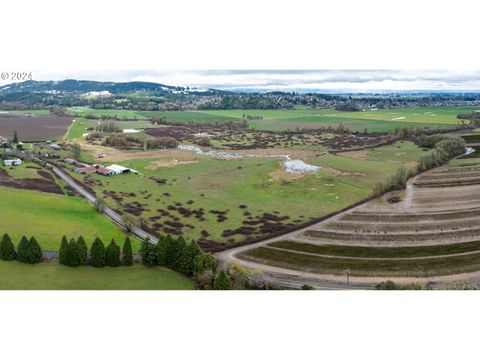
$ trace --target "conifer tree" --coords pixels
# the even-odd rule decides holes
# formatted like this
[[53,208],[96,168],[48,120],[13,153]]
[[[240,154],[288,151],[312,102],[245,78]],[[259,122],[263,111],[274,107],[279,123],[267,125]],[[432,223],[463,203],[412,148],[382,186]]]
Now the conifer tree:
[[170,236],[164,237],[166,236],[161,236],[157,244],[157,262],[159,266],[166,266],[166,257],[167,249],[170,244],[172,240]]
[[65,265],[66,265],[66,255],[68,247],[68,242],[66,237],[65,235],[62,237],[61,244],[59,251],[59,263]]
[[123,247],[122,256],[122,262],[124,266],[131,266],[133,263],[132,246],[130,238],[127,236],[124,243]]
[[168,247],[166,253],[166,266],[176,271],[180,271],[182,264],[182,258],[184,254],[186,247],[186,243],[184,238],[180,236],[180,237],[173,239],[171,243]]
[[156,246],[150,243],[149,238],[146,238],[142,243],[140,251],[142,259],[142,264],[146,266],[147,267],[151,267],[157,264],[157,251]]
[[23,236],[20,241],[17,247],[17,259],[21,262],[27,263],[28,261],[28,254],[27,256],[28,251],[28,247],[29,243],[28,239],[24,236]]
[[112,267],[118,267],[120,264],[120,248],[116,243],[114,239],[113,238],[108,246],[107,245],[106,252],[106,265]]
[[198,245],[195,241],[190,241],[183,249],[180,257],[177,271],[185,275],[189,276],[193,276],[195,272],[195,261],[196,257],[201,255],[202,252]]
[[0,243],[0,259],[6,261],[16,260],[16,253],[15,248],[8,234],[4,234]]
[[230,280],[224,271],[222,270],[217,276],[214,282],[214,289],[217,290],[230,290],[231,288],[231,284]]
[[79,250],[78,252],[77,242],[72,238],[68,243],[68,244],[65,257],[65,265],[73,267],[77,267],[80,265]]
[[91,247],[90,252],[90,262],[92,266],[97,267],[104,267],[105,265],[105,247],[102,241],[97,237],[94,241]]
[[80,266],[85,265],[87,264],[88,256],[88,248],[83,236],[80,236],[77,240],[77,248],[79,263]]
[[31,237],[29,243],[28,242],[27,254],[26,258],[28,263],[33,264],[35,264],[41,262],[43,255],[42,250],[35,237]]

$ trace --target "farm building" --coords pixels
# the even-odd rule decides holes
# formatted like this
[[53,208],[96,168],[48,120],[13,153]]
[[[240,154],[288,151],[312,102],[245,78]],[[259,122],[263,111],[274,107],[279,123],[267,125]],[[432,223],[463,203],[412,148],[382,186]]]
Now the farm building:
[[4,165],[7,166],[18,166],[22,164],[22,160],[20,159],[8,159],[4,160]]
[[92,165],[86,165],[83,167],[74,169],[75,172],[82,174],[91,174],[95,173],[106,176],[122,174],[128,173],[132,173],[139,174],[138,171],[118,165],[113,164],[107,167],[103,165],[99,164],[94,164]]
[[113,171],[107,168],[99,168],[97,169],[96,170],[96,171],[98,174],[106,176],[112,175],[116,174]]
[[81,167],[83,168],[78,168],[74,169],[74,173],[75,172],[82,174],[91,174],[96,172],[98,170],[93,167]]
[[105,168],[111,171],[113,175],[129,173],[134,173],[138,174],[139,173],[135,170],[118,165],[114,164],[111,165]]

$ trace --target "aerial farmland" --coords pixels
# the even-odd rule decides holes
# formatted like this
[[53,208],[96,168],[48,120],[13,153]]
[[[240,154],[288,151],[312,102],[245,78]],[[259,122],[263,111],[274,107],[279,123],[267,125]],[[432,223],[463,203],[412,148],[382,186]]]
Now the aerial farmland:
[[[371,105],[351,111],[351,99],[343,105],[337,100],[330,106],[295,105],[286,109],[208,109],[203,100],[198,109],[159,110],[103,108],[82,105],[39,109],[3,110],[0,114],[1,153],[6,162],[0,169],[0,206],[3,210],[0,232],[18,243],[23,237],[35,238],[47,258],[56,259],[64,248],[80,241],[93,250],[101,242],[111,250],[129,240],[133,258],[146,264],[149,246],[161,251],[162,243],[178,240],[193,252],[213,258],[219,269],[242,266],[248,271],[261,271],[270,281],[248,287],[300,287],[306,283],[320,288],[326,281],[347,287],[351,284],[371,288],[383,280],[390,278],[422,284],[428,278],[457,276],[479,272],[476,200],[478,142],[476,106],[467,101],[464,105],[375,107]],[[147,260],[192,278],[198,288],[212,288],[217,269],[206,280],[186,265],[163,263],[159,259]],[[59,284],[45,284],[45,288],[66,286]]]

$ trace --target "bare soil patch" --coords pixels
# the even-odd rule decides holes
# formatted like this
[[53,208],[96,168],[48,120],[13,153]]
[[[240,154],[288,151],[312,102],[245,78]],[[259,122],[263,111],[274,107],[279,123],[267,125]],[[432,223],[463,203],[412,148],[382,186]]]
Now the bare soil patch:
[[15,131],[17,131],[19,140],[24,141],[42,141],[58,139],[65,134],[68,128],[72,124],[73,117],[65,116],[60,117],[55,115],[41,116],[12,115],[10,114],[0,114],[0,134],[8,138],[12,138]]
[[368,158],[370,154],[369,153],[367,150],[359,150],[357,151],[352,151],[342,152],[340,155],[348,157],[355,159],[363,160]]
[[106,161],[113,162],[119,162],[132,159],[147,158],[158,158],[175,159],[178,161],[192,161],[197,159],[198,157],[195,153],[183,151],[176,149],[163,149],[148,151],[131,152],[109,147],[87,143],[81,143],[81,147],[92,154],[94,158],[101,158]]
[[11,188],[33,190],[51,193],[59,194],[63,194],[62,190],[56,182],[53,176],[50,172],[40,170],[38,173],[42,176],[42,179],[17,179],[9,175],[4,169],[0,169],[0,186],[10,187]]
[[307,173],[293,173],[287,172],[283,169],[282,169],[269,173],[270,179],[273,181],[294,181],[304,177],[309,174]]
[[196,160],[180,160],[180,161],[176,159],[160,159],[162,160],[157,160],[150,163],[146,168],[152,170],[159,168],[176,166],[190,164],[199,162]]

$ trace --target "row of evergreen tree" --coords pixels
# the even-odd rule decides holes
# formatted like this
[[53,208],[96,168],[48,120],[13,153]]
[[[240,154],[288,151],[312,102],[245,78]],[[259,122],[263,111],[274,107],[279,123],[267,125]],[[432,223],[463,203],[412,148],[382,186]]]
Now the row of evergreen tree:
[[43,255],[42,250],[35,237],[31,237],[29,241],[24,235],[21,239],[16,249],[9,235],[8,234],[4,234],[0,243],[0,259],[6,261],[17,260],[24,263],[35,264],[41,262]]
[[130,266],[133,264],[133,256],[131,240],[128,236],[124,242],[122,252],[120,251],[120,247],[113,238],[107,247],[106,247],[101,239],[97,237],[92,244],[90,251],[83,237],[81,236],[76,240],[72,238],[69,242],[67,238],[63,236],[59,253],[59,262],[64,265],[74,267],[89,265],[99,268],[104,266],[117,267],[121,265]]
[[140,251],[142,262],[145,266],[150,267],[157,265],[166,267],[178,272],[189,277],[193,277],[206,271],[215,272],[217,265],[216,261],[212,254],[202,251],[195,241],[186,242],[182,236],[175,238],[170,235],[160,237],[158,242],[155,246],[147,240],[143,241]]

